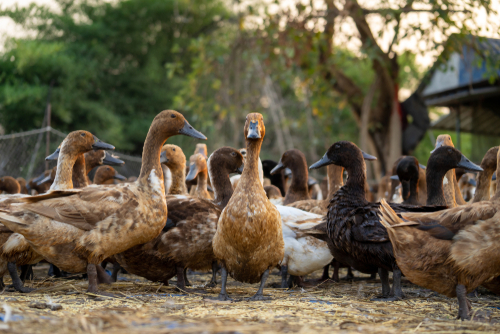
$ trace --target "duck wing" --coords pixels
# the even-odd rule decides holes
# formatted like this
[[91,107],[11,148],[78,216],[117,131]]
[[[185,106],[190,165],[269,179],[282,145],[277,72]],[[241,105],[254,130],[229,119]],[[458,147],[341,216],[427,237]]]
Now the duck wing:
[[348,227],[350,224],[350,230],[354,239],[359,242],[366,243],[381,243],[390,241],[386,230],[380,222],[378,216],[379,210],[378,212],[379,203],[370,203],[363,207],[359,207],[351,211],[348,220]]
[[95,229],[98,225],[98,223],[113,215],[118,217],[126,213],[121,211],[133,212],[135,208],[139,206],[136,194],[128,187],[123,187],[119,188],[115,186],[106,187],[100,186],[98,187],[89,187],[76,191],[59,191],[40,196],[34,196],[22,199],[24,203],[14,204],[9,210],[11,213],[20,214],[26,210],[59,222],[71,225],[79,229],[87,231]]
[[188,196],[178,195],[166,196],[166,200],[168,211],[168,220],[175,226],[186,221],[194,216],[201,214],[207,214],[209,211],[214,210],[221,212],[220,207],[208,200],[201,198]]
[[407,212],[401,214],[404,219],[418,222],[424,225],[438,224],[446,228],[452,232],[455,233],[468,226],[474,224],[478,221],[492,218],[499,208],[494,202],[488,201],[483,201],[464,206],[461,206],[431,213]]

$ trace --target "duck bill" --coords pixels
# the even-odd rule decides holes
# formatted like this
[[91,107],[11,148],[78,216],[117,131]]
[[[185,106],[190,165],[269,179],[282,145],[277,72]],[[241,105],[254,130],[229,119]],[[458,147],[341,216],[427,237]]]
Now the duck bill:
[[241,166],[237,168],[236,173],[241,174],[243,173],[244,168],[244,164],[241,165]]
[[366,154],[368,153],[362,151],[362,153],[364,160],[369,161],[373,161],[378,159],[376,157],[369,154]]
[[41,180],[36,183],[38,187],[39,186],[41,185],[52,181],[52,180],[50,175]]
[[400,181],[399,176],[397,175],[394,175],[390,176],[390,178],[391,180]]
[[54,161],[58,159],[60,152],[60,148],[57,148],[53,153],[45,158],[46,161]]
[[308,178],[308,186],[310,187],[318,183],[317,182],[316,180],[312,178]]
[[284,170],[284,174],[286,177],[290,177],[292,174],[292,172],[290,168],[285,168]]
[[472,172],[482,172],[483,170],[481,167],[473,163],[467,158],[463,155],[462,156],[460,161],[457,165],[457,167],[460,167]]
[[251,121],[250,123],[248,132],[247,137],[249,139],[260,139],[261,137],[260,131],[258,127],[258,122],[256,121]]
[[191,164],[190,167],[188,175],[186,177],[186,181],[191,181],[195,179],[199,171],[199,169],[197,165],[195,164]]
[[426,170],[426,166],[422,164],[419,163],[419,167],[424,170]]
[[110,154],[107,152],[105,152],[105,157],[103,161],[103,164],[113,166],[117,166],[124,165],[125,163],[125,162],[119,159],[114,157]]
[[207,137],[200,132],[195,129],[185,120],[184,123],[184,127],[179,130],[179,134],[181,134],[192,137],[197,139],[206,140],[207,140]]
[[310,166],[309,169],[317,169],[334,163],[333,161],[329,159],[327,155],[325,154],[320,160]]
[[42,174],[32,180],[33,183],[36,184],[45,178],[45,174],[43,172]]
[[473,179],[469,179],[468,182],[470,185],[476,187],[477,185],[476,181]]
[[271,175],[275,175],[276,174],[282,170],[286,168],[285,167],[281,161],[281,159],[279,162],[270,172]]
[[444,142],[443,140],[438,140],[436,143],[435,148],[431,151],[430,152],[431,154],[435,152],[433,151],[435,151],[442,146],[443,146]]
[[168,159],[166,155],[166,153],[164,150],[162,153],[161,151],[160,158],[160,163],[164,164],[168,163],[169,160]]
[[101,141],[96,137],[94,135],[94,143],[92,146],[92,147],[94,151],[101,150],[114,150],[115,148],[114,146]]
[[112,177],[115,179],[123,181],[128,179],[127,178],[115,171],[115,175]]
[[492,181],[496,181],[497,179],[496,173],[493,173],[492,180]]

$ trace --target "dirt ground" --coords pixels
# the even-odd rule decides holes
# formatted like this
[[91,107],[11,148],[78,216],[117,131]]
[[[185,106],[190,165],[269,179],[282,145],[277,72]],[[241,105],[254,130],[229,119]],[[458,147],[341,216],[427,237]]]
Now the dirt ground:
[[[327,282],[310,289],[297,288],[290,290],[267,288],[263,293],[272,297],[272,301],[250,302],[243,300],[257,291],[258,285],[241,284],[229,278],[228,292],[237,302],[215,302],[204,298],[217,295],[221,287],[206,290],[207,294],[183,294],[174,290],[175,280],[168,286],[149,282],[136,276],[120,274],[118,283],[101,286],[101,290],[116,294],[116,298],[89,295],[85,293],[87,285],[84,280],[51,279],[46,276],[48,265],[39,265],[34,268],[36,279],[26,284],[38,290],[28,294],[3,291],[0,295],[0,332],[17,333],[142,333],[297,333],[477,333],[500,332],[500,298],[480,289],[477,297],[471,297],[475,321],[462,322],[455,319],[458,311],[456,300],[442,296],[404,281],[403,287],[407,296],[406,300],[395,302],[370,302],[380,291],[379,280],[359,280],[335,282]],[[208,274],[190,274],[189,278],[194,287],[201,287],[211,279]],[[280,278],[276,269],[269,279],[268,284],[279,282]],[[49,306],[59,304],[61,310],[40,309],[35,307]],[[319,277],[322,272],[317,272],[307,278]],[[5,283],[10,283],[9,278],[5,276]],[[359,277],[364,276],[354,272]]]

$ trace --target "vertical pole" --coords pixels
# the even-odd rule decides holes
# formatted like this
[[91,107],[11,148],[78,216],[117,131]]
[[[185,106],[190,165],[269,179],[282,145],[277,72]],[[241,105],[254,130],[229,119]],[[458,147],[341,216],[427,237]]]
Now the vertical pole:
[[459,150],[461,150],[461,128],[460,109],[460,105],[457,105],[455,109],[456,109],[456,129],[457,143],[456,148]]
[[[47,127],[46,138],[46,151],[45,156],[47,156],[51,153],[50,150],[50,137],[51,117],[51,103],[50,101],[51,97],[51,93],[53,85],[53,81],[51,81],[47,97],[46,112]],[[45,170],[49,170],[49,162],[45,160]]]

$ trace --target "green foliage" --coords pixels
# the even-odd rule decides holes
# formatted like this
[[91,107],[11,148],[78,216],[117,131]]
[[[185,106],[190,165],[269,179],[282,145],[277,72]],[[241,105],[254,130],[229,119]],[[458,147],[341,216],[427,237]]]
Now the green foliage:
[[189,47],[193,40],[217,28],[219,20],[229,15],[222,2],[215,0],[184,0],[174,1],[152,0],[130,0],[113,3],[87,0],[75,2],[59,0],[61,8],[60,13],[33,4],[26,8],[3,9],[1,15],[10,17],[25,28],[36,32],[36,39],[25,38],[10,41],[6,52],[0,57],[0,121],[8,132],[26,130],[41,126],[49,87],[54,84],[51,98],[52,110],[52,126],[63,131],[69,131],[81,128],[89,130],[104,140],[111,142],[119,149],[141,153],[144,139],[153,118],[159,111],[171,108],[176,92],[183,83],[183,74],[190,70],[193,54]]

